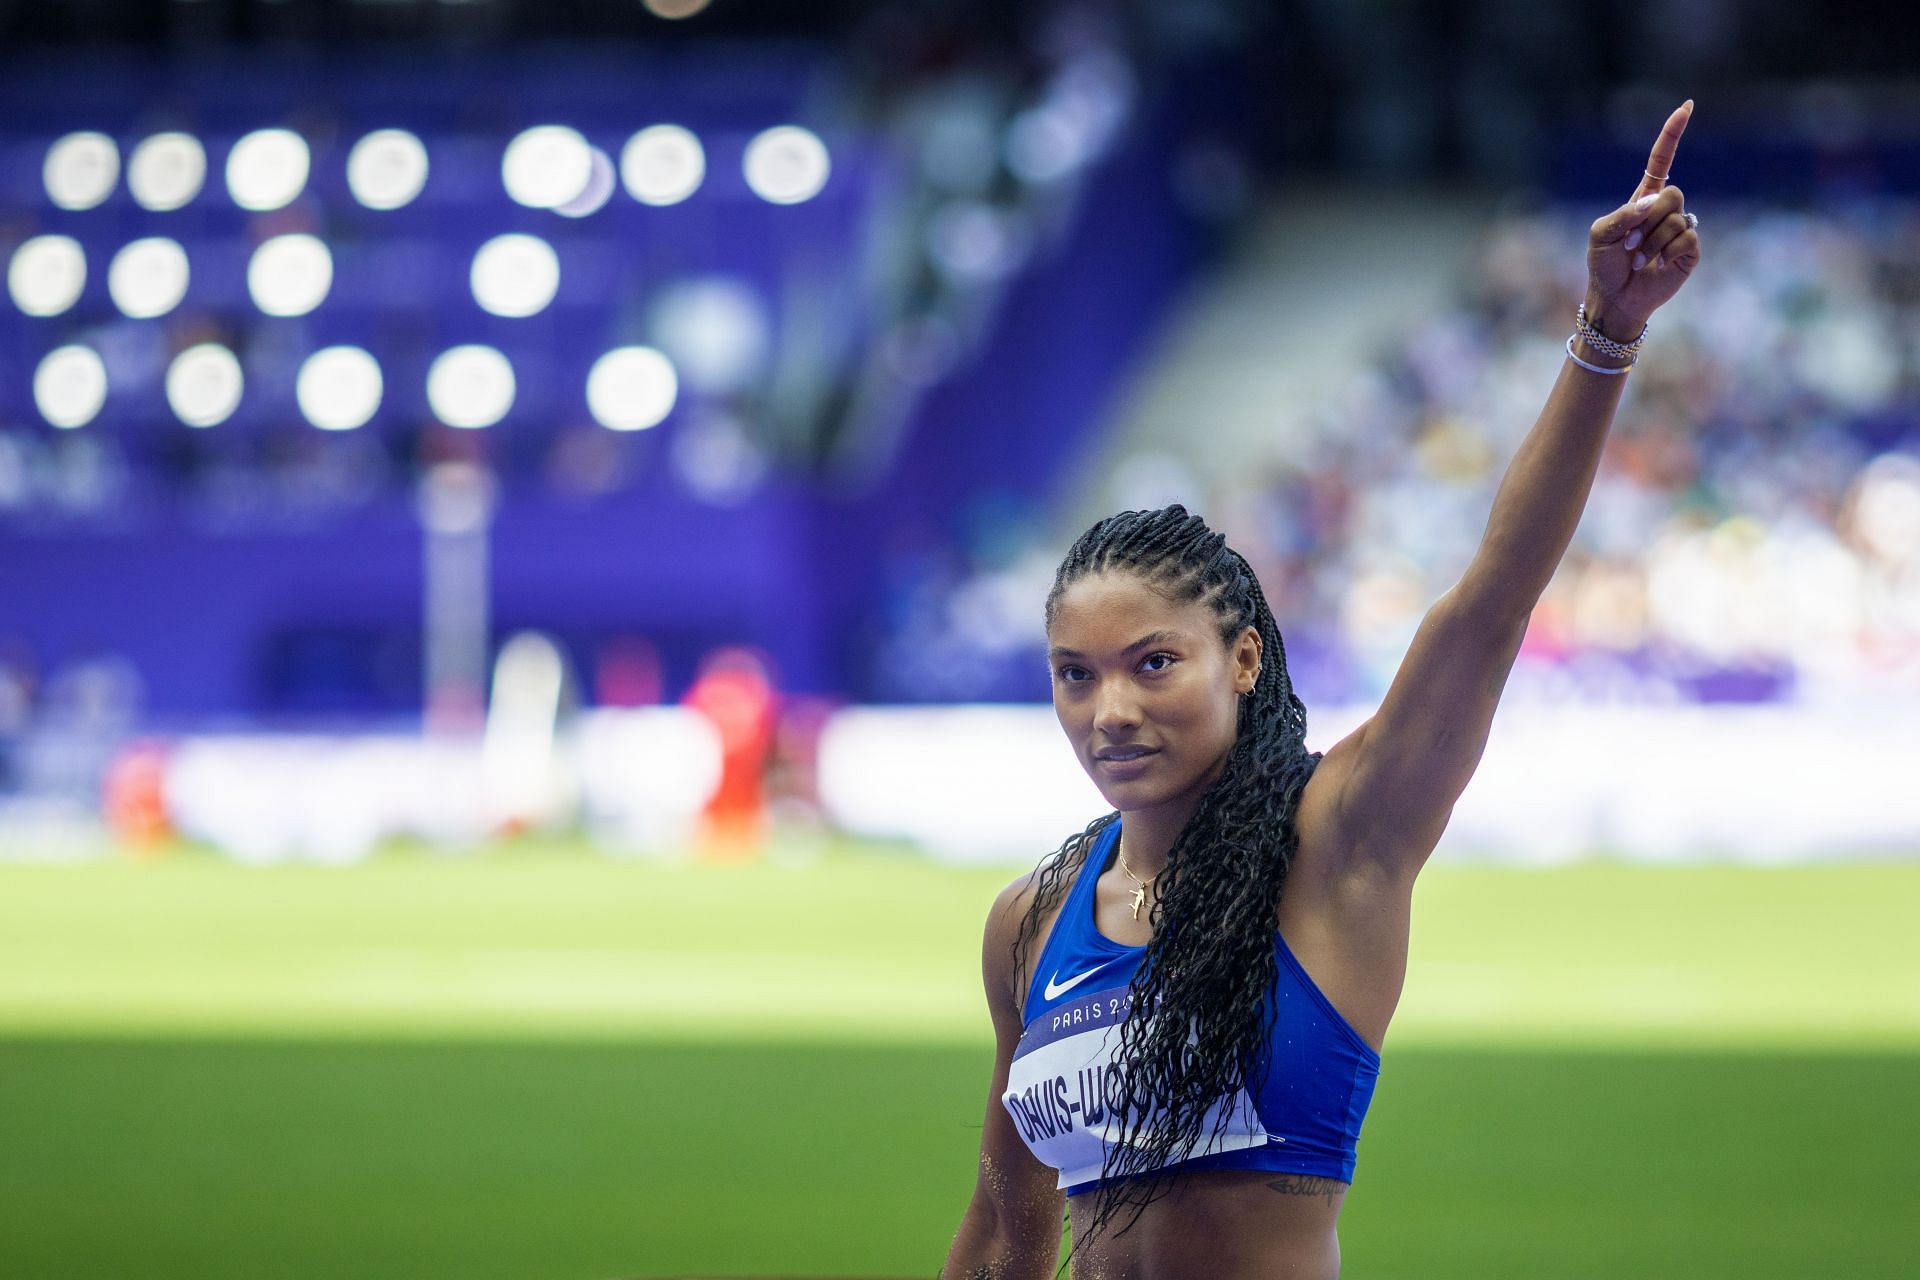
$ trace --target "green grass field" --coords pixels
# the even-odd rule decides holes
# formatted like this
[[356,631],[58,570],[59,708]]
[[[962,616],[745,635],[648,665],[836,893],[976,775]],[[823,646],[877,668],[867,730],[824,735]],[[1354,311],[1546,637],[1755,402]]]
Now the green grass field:
[[[567,847],[523,847],[469,858],[400,850],[357,868],[239,868],[192,851],[154,861],[0,867],[0,1277],[580,1278],[701,1273],[935,1275],[971,1190],[991,1049],[977,971],[981,918],[1014,869],[955,870],[871,848],[724,867],[605,860]],[[1347,1277],[1910,1277],[1920,1245],[1910,1155],[1920,1137],[1920,862],[1777,869],[1646,869],[1598,861],[1542,872],[1434,864],[1418,892],[1412,965],[1341,1228]]]

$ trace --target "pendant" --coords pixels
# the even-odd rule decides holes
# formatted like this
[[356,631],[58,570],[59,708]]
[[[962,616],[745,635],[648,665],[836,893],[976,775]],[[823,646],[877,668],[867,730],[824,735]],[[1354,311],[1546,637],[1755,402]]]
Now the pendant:
[[1132,918],[1137,920],[1141,907],[1146,899],[1146,888],[1143,884],[1134,891],[1132,906]]

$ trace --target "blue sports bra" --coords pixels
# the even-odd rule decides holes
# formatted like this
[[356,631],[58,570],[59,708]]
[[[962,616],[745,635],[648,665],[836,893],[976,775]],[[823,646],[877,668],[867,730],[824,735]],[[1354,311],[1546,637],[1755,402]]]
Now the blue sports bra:
[[[1106,1109],[1106,1089],[1130,999],[1129,984],[1148,948],[1121,945],[1095,927],[1095,884],[1113,853],[1121,827],[1118,819],[1098,837],[1075,878],[1040,957],[1023,1007],[1024,1031],[1013,1055],[1003,1100],[1023,1140],[1041,1162],[1060,1170],[1056,1186],[1071,1195],[1099,1187],[1104,1156],[1121,1131]],[[1380,1057],[1317,988],[1275,929],[1276,978],[1268,999],[1275,1010],[1268,1050],[1270,1066],[1257,1098],[1244,1085],[1207,1114],[1200,1127],[1201,1147],[1176,1162],[1183,1171],[1232,1168],[1280,1171],[1352,1181],[1359,1131],[1376,1083]],[[1211,1136],[1223,1109],[1230,1113],[1218,1137]]]

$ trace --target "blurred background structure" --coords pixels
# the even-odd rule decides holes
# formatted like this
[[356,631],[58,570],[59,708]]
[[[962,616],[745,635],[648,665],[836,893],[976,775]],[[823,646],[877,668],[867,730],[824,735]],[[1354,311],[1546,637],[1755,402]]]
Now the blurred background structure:
[[[1496,928],[1417,936],[1405,1104],[1442,1079],[1536,1079],[1543,1044],[1738,1044],[1753,1106],[1808,1079],[1765,1055],[1825,1044],[1864,1107],[1920,1047],[1920,955],[1888,934],[1917,903],[1920,617],[1920,19],[1899,9],[1707,0],[1619,7],[1240,0],[752,5],[730,0],[65,0],[0,8],[0,1083],[47,1106],[0,1147],[0,1273],[83,1275],[137,1257],[155,1274],[225,1274],[196,1225],[262,1131],[225,1105],[251,1079],[289,1099],[316,1062],[361,1082],[332,1154],[282,1181],[347,1216],[366,1207],[342,1188],[412,1058],[327,1059],[332,1036],[615,1038],[681,1088],[741,1073],[766,1039],[825,1043],[786,1084],[807,1099],[876,1047],[866,958],[902,966],[892,1031],[945,1092],[911,1169],[848,1160],[838,1184],[881,1216],[869,1240],[821,1226],[837,1184],[767,1200],[767,1229],[707,1239],[733,1168],[704,1166],[717,1133],[649,1109],[593,1160],[554,1159],[575,1198],[541,1207],[462,1181],[464,1234],[401,1210],[336,1256],[257,1205],[249,1228],[325,1273],[609,1275],[655,1269],[931,1269],[964,1205],[981,1078],[977,926],[994,890],[1102,808],[1051,716],[1040,606],[1065,547],[1103,513],[1181,500],[1225,532],[1261,573],[1319,749],[1373,711],[1425,610],[1467,564],[1508,460],[1545,401],[1583,284],[1586,226],[1630,194],[1659,121],[1684,97],[1698,101],[1674,174],[1708,242],[1702,271],[1654,320],[1573,545],[1536,613],[1483,763],[1439,851],[1436,894],[1475,921],[1538,919],[1542,949],[1587,937],[1586,903],[1693,940],[1644,970],[1499,951]],[[1484,1172],[1535,1213],[1500,1247],[1474,1225],[1513,1220],[1496,1192],[1433,1224],[1415,1138],[1382,1154],[1379,1209],[1355,1189],[1352,1256],[1382,1275],[1488,1274],[1488,1249],[1582,1238],[1563,1273],[1806,1274],[1797,1256],[1895,1275],[1883,1185],[1893,1146],[1867,1110],[1829,1120],[1857,1138],[1844,1209],[1695,1239],[1698,1218],[1754,1211],[1737,1156],[1692,1175],[1724,1192],[1651,1233],[1688,1263],[1641,1267],[1577,1208],[1507,1162]],[[133,1064],[157,1082],[151,1101],[223,1134],[200,1182],[107,1240],[76,1226],[179,1147],[160,1127],[108,1157],[82,1155]],[[574,1113],[525,1112],[526,1135],[598,1124],[614,1059],[489,1049],[501,1089],[582,1090]],[[1819,925],[1842,955],[1791,972],[1762,939]],[[449,1087],[455,1052],[411,1086],[474,1126],[490,1097]],[[518,1135],[484,1158],[535,1169],[541,1138]],[[622,1177],[666,1198],[623,1228]],[[442,1174],[482,1150],[441,1134]],[[661,1046],[716,1036],[709,1059]]]

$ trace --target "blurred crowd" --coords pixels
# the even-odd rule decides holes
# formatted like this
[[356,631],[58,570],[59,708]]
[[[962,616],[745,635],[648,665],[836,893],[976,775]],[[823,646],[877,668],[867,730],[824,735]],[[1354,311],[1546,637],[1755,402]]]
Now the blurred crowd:
[[[1920,211],[1906,204],[1866,201],[1816,212],[1717,207],[1703,222],[1704,263],[1685,289],[1654,317],[1573,543],[1537,609],[1508,696],[1631,702],[1854,701],[1920,691]],[[1396,334],[1343,394],[1276,433],[1264,464],[1195,484],[1189,506],[1206,516],[1256,568],[1281,628],[1296,685],[1307,700],[1374,702],[1384,693],[1424,612],[1464,571],[1484,531],[1498,484],[1551,388],[1584,284],[1588,211],[1536,208],[1500,218],[1463,278],[1459,305]],[[890,588],[888,637],[875,649],[875,694],[917,700],[1048,696],[1041,606],[1059,555],[1031,518],[977,521],[949,546],[909,549]]]

